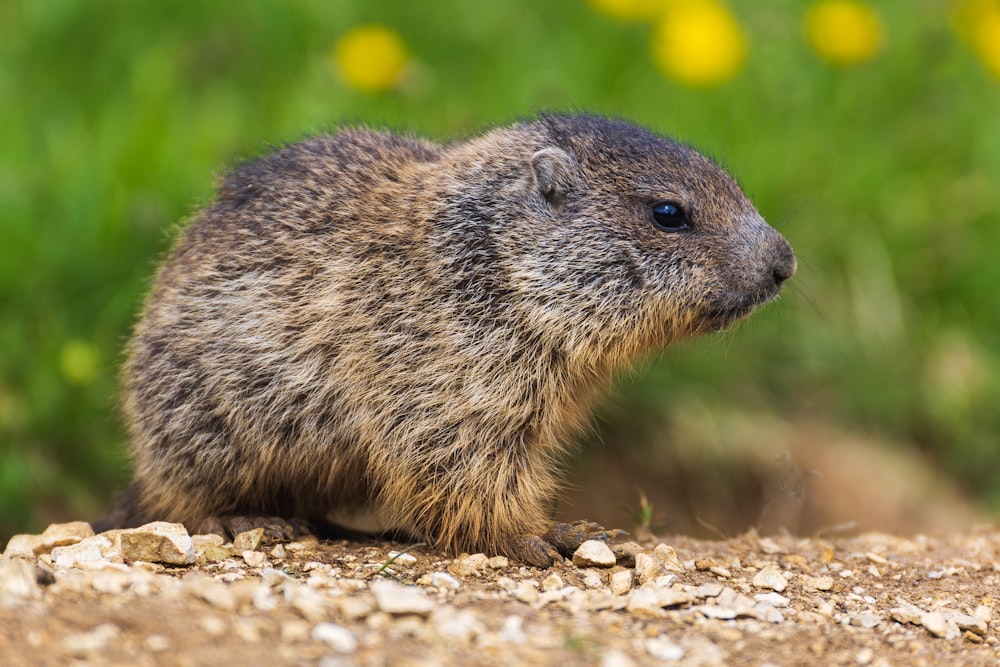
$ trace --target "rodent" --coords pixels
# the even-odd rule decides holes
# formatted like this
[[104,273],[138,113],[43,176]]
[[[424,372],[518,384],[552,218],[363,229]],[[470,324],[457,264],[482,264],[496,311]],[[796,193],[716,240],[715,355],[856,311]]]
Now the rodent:
[[125,411],[135,478],[106,525],[126,526],[160,518],[192,526],[217,516],[272,516],[319,519],[332,511],[373,510],[385,527],[421,538],[448,552],[481,551],[544,565],[602,531],[592,523],[554,525],[547,517],[558,489],[559,465],[614,370],[681,338],[721,329],[777,295],[797,264],[787,240],[765,222],[731,177],[701,153],[628,122],[589,115],[546,115],[447,144],[363,128],[345,128],[289,146],[238,168],[221,180],[216,199],[183,231],[158,273],[127,350],[123,373]]

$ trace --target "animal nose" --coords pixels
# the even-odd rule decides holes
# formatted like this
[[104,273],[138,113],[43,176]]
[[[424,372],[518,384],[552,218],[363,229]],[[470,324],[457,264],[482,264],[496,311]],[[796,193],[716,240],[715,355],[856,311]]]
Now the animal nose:
[[775,286],[780,287],[786,280],[794,275],[797,265],[796,257],[790,247],[785,242],[772,266],[772,274]]

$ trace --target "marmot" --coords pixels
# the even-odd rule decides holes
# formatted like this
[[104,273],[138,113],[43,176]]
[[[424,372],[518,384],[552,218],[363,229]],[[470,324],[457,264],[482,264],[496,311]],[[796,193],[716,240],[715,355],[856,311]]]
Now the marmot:
[[481,550],[544,566],[591,536],[608,536],[595,523],[553,524],[548,517],[558,486],[558,468],[573,435],[586,425],[589,405],[617,369],[678,339],[720,329],[776,296],[797,265],[791,247],[761,216],[729,175],[697,151],[627,122],[586,115],[549,115],[447,145],[365,128],[348,128],[292,145],[237,169],[222,180],[215,200],[185,229],[159,271],[127,350],[123,374],[124,400],[135,478],[105,525],[133,525],[158,518],[196,526],[218,517],[277,516],[319,520],[335,510],[371,509],[386,528],[421,538],[452,553]]

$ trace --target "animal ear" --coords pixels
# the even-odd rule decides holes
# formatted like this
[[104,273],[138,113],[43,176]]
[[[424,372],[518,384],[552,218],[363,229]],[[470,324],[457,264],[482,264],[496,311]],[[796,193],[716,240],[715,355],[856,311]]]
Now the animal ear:
[[531,164],[535,185],[539,194],[553,206],[559,206],[565,199],[567,193],[580,183],[579,167],[574,158],[562,149],[554,147],[548,147],[534,153],[531,158]]

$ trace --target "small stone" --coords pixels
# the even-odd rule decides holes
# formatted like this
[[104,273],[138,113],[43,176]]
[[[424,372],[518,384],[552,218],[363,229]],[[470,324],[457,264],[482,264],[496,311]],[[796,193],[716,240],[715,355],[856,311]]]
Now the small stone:
[[668,572],[680,573],[684,573],[684,568],[673,547],[661,543],[656,546],[653,551],[654,558],[656,559],[662,569]]
[[17,557],[28,558],[36,558],[36,549],[40,543],[40,536],[31,534],[18,534],[11,537],[7,543],[2,556],[9,558]]
[[774,568],[764,568],[754,576],[752,583],[755,587],[771,589],[779,593],[785,589],[788,583],[784,576]]
[[265,567],[261,572],[261,579],[263,583],[269,586],[277,586],[291,580],[291,577],[285,572],[281,570],[269,567]]
[[580,545],[574,553],[572,559],[574,566],[581,568],[592,567],[610,568],[616,564],[616,558],[610,547],[605,542],[598,540],[587,540],[580,544]]
[[596,571],[592,569],[588,569],[582,577],[584,585],[588,588],[593,589],[604,588],[604,582],[600,574]]
[[657,590],[653,588],[639,588],[630,593],[627,600],[625,609],[629,612],[640,616],[656,618],[661,618],[667,616],[661,607],[659,595]]
[[226,622],[221,618],[214,616],[204,616],[199,621],[198,626],[207,634],[213,637],[217,637],[221,636],[226,632],[227,628]]
[[759,594],[754,596],[755,602],[764,603],[776,608],[783,608],[789,605],[789,599],[775,592]]
[[120,630],[115,624],[105,623],[98,626],[89,632],[67,634],[63,639],[63,645],[66,650],[76,655],[82,655],[101,651],[112,640],[120,635]]
[[718,564],[714,559],[705,557],[707,558],[700,558],[695,560],[694,565],[695,569],[699,571],[709,571],[713,567],[719,566]]
[[233,554],[230,550],[222,546],[210,545],[206,545],[200,550],[196,549],[196,562],[200,564],[219,563],[231,558]]
[[[754,608],[754,610],[760,619],[770,623],[779,624],[784,622],[784,615],[777,609],[765,603],[758,603]],[[739,615],[744,615],[748,616],[751,614],[745,613]]]
[[416,556],[407,552],[391,551],[388,554],[388,560],[394,565],[410,565],[416,563],[418,560]]
[[539,598],[540,594],[538,588],[537,582],[525,580],[518,583],[513,593],[515,599],[528,604],[534,604]]
[[678,587],[665,588],[658,588],[657,600],[660,607],[675,607],[689,604],[695,600],[694,596],[690,593]]
[[833,578],[831,576],[827,575],[816,577],[806,575],[802,575],[800,579],[804,588],[808,591],[829,591],[833,588],[834,582]]
[[867,647],[860,650],[855,656],[855,662],[860,665],[867,665],[871,663],[874,657],[874,653],[873,649]]
[[691,591],[692,595],[698,598],[714,598],[719,596],[725,588],[722,584],[716,583],[708,583],[693,588]]
[[284,560],[287,556],[286,551],[284,545],[279,543],[274,546],[269,553],[271,557],[277,560]]
[[861,613],[857,614],[851,615],[850,620],[850,624],[856,627],[860,627],[868,629],[872,629],[876,627],[881,623],[882,619],[879,615],[871,613]]
[[341,614],[348,620],[358,620],[368,617],[375,609],[375,602],[374,597],[367,595],[343,598],[338,601],[338,606]]
[[129,573],[106,569],[95,572],[90,580],[91,587],[97,592],[114,595],[120,594],[130,586],[131,580]]
[[407,614],[428,615],[435,607],[435,603],[420,589],[402,585],[390,580],[372,581],[369,588],[375,598],[377,606],[381,611],[395,615]]
[[242,532],[236,535],[233,540],[233,548],[238,553],[245,551],[255,551],[259,546],[264,534],[264,529],[260,527],[251,530]]
[[505,556],[495,556],[488,559],[486,563],[486,566],[491,569],[505,569],[509,567],[509,559]]
[[622,595],[628,592],[632,588],[633,572],[628,569],[620,569],[612,572],[609,579],[610,589],[613,595]]
[[78,568],[82,567],[93,568],[102,567],[113,561],[113,556],[118,555],[111,542],[104,534],[91,537],[71,545],[53,548],[51,554],[52,561],[55,566],[61,568]]
[[318,622],[327,620],[329,616],[329,603],[327,597],[309,586],[301,586],[285,592],[292,607],[307,621]]
[[911,604],[906,603],[890,609],[889,614],[892,619],[901,624],[909,624],[918,625],[921,623],[921,619],[925,612]]
[[781,553],[783,550],[780,546],[771,539],[766,537],[758,539],[758,543],[762,551],[767,554],[772,555]]
[[280,632],[282,642],[291,643],[307,641],[310,637],[311,631],[311,627],[308,622],[300,620],[289,620],[281,623]]
[[200,599],[217,608],[229,611],[234,610],[237,605],[236,598],[229,586],[200,575],[190,575],[183,580],[183,590],[187,594]]
[[213,533],[209,533],[207,534],[197,534],[191,536],[192,544],[196,552],[210,546],[216,546],[221,547],[225,542],[223,536]]
[[684,650],[681,646],[662,637],[656,637],[646,641],[645,646],[647,653],[655,659],[663,661],[672,661],[681,660],[684,656]]
[[244,561],[248,566],[256,568],[262,568],[268,564],[267,555],[260,551],[244,550],[241,554]]
[[735,619],[738,615],[738,610],[728,607],[715,605],[703,604],[692,608],[706,616],[704,617],[721,620],[730,620]]
[[640,584],[644,584],[649,581],[654,581],[662,572],[660,564],[655,557],[647,553],[641,552],[636,554],[635,559],[635,571]]
[[71,545],[95,535],[91,525],[86,522],[79,521],[59,524],[51,524],[39,535],[16,535],[11,538],[6,547],[3,556],[22,556],[35,557],[51,552],[53,548]]
[[600,667],[634,667],[635,663],[627,654],[617,649],[612,648],[605,652],[601,660]]
[[727,568],[722,566],[712,566],[709,571],[719,577],[725,579],[731,579],[732,575],[731,571]]
[[0,605],[17,600],[40,598],[42,593],[39,585],[35,566],[30,562],[20,559],[12,559],[2,558],[0,562]]
[[523,620],[520,616],[512,615],[508,615],[505,619],[496,637],[503,643],[522,645],[528,642],[528,638],[523,629]]
[[127,562],[141,561],[179,565],[192,564],[195,559],[193,544],[190,536],[181,523],[153,522],[137,528],[119,531],[117,538],[118,549],[123,559]]
[[949,639],[953,639],[959,637],[961,633],[957,625],[953,622],[949,620],[940,612],[929,612],[922,615],[921,620],[921,624],[928,632],[934,636]]
[[445,572],[435,572],[431,574],[429,579],[430,585],[446,590],[456,590],[461,587],[461,583],[451,575]]
[[552,572],[544,578],[541,584],[542,591],[547,592],[561,589],[566,585],[558,573]]
[[486,565],[489,559],[486,555],[481,553],[470,555],[462,555],[448,567],[448,571],[455,576],[464,577],[480,576],[482,570]]
[[973,632],[969,631],[965,631],[962,635],[963,638],[969,642],[978,644],[984,641],[983,637]]
[[947,619],[955,623],[962,631],[970,631],[981,636],[985,636],[987,629],[987,623],[981,619],[973,615],[961,614],[948,614]]
[[168,637],[161,634],[153,634],[148,636],[147,636],[144,642],[145,646],[149,651],[156,652],[163,652],[169,650],[171,645]]
[[312,630],[311,634],[312,640],[322,642],[334,650],[341,653],[349,653],[354,652],[357,648],[357,641],[351,631],[342,626],[327,622],[317,624]]
[[452,607],[440,607],[431,614],[430,623],[438,634],[447,639],[463,642],[470,642],[485,631],[485,627],[472,610],[457,610]]
[[261,625],[259,621],[249,618],[241,618],[233,621],[233,632],[238,638],[248,643],[256,643],[260,642],[262,638],[261,633]]
[[974,611],[973,614],[976,618],[988,624],[992,619],[992,607],[985,605],[978,605]]

